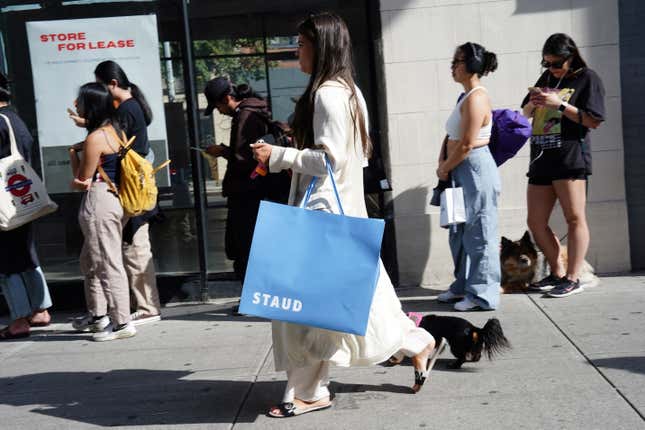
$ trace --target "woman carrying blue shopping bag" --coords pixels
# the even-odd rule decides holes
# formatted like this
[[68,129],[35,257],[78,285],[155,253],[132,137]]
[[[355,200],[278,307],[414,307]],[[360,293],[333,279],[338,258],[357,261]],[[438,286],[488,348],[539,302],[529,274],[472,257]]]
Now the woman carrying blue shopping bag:
[[[255,159],[268,165],[271,173],[291,168],[293,172],[289,201],[290,205],[300,205],[305,199],[305,195],[313,177],[318,177],[307,201],[306,209],[338,213],[338,205],[332,182],[327,170],[326,159],[330,162],[345,215],[367,219],[367,214],[363,192],[363,166],[370,148],[366,105],[361,93],[354,83],[349,32],[343,20],[334,14],[325,13],[311,16],[299,25],[298,56],[301,70],[311,76],[307,89],[297,102],[293,128],[298,148],[287,148],[258,143],[252,145]],[[414,392],[419,390],[427,375],[427,364],[436,343],[428,332],[419,328],[404,314],[391,282],[380,261],[380,275],[371,305],[366,335],[361,336],[277,321],[272,321],[275,370],[287,372],[288,383],[282,402],[268,411],[270,416],[281,418],[327,408],[332,406],[329,389],[329,369],[331,364],[343,367],[372,365],[385,361],[398,351],[412,358],[415,369]]]

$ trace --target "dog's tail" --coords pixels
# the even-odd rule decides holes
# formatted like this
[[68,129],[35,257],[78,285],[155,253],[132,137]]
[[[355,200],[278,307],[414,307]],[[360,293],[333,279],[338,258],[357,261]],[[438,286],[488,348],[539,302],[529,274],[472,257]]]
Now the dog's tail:
[[484,327],[480,331],[483,337],[484,349],[489,359],[492,359],[495,355],[500,354],[503,350],[512,348],[511,347],[510,343],[504,334],[500,322],[496,317],[488,320]]

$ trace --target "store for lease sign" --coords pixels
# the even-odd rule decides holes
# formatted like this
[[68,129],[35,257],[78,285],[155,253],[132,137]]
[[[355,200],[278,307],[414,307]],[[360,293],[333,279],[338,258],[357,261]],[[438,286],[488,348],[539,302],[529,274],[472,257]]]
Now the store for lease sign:
[[89,37],[86,32],[75,32],[73,33],[63,33],[41,34],[39,39],[43,43],[55,44],[57,51],[70,51],[93,50],[101,49],[124,48],[135,48],[135,39],[103,40],[92,40],[91,33]]
[[[95,81],[94,70],[101,61],[110,60],[117,62],[125,71],[129,80],[139,86],[151,107],[154,119],[147,130],[154,158],[164,160],[168,158],[166,130],[161,73],[157,20],[155,14],[66,20],[32,21],[26,24],[32,70],[38,129],[38,142],[41,153],[42,171],[49,193],[60,193],[69,192],[69,182],[71,177],[67,147],[86,138],[87,131],[74,125],[67,113],[67,108],[72,108],[80,86],[86,83]],[[169,184],[169,174],[165,171],[156,176],[159,185],[164,186]]]

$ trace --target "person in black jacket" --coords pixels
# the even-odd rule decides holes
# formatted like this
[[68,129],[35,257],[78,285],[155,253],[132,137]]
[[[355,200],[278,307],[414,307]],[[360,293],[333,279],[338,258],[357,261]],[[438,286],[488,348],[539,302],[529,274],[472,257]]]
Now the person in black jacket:
[[210,155],[227,158],[227,167],[222,186],[222,193],[227,199],[228,210],[225,237],[225,249],[227,257],[234,262],[234,270],[238,278],[243,281],[245,276],[254,229],[261,200],[265,199],[270,191],[273,195],[280,194],[279,190],[270,190],[269,187],[276,187],[286,188],[285,197],[288,193],[288,185],[272,182],[269,177],[250,178],[258,164],[254,159],[250,145],[269,133],[270,112],[266,101],[247,84],[234,85],[227,77],[218,77],[208,82],[204,91],[208,104],[204,114],[211,115],[216,108],[221,114],[231,116],[232,120],[229,145],[211,145],[206,150]]
[[[0,232],[0,285],[10,311],[11,317],[11,324],[0,331],[0,340],[15,339],[29,336],[31,327],[39,327],[48,325],[51,318],[47,310],[52,306],[49,290],[36,253],[32,225],[29,223],[13,230]],[[8,118],[14,133],[19,151],[26,161],[30,162],[33,140],[25,124],[9,105],[11,94],[9,90],[7,78],[0,72],[0,113]],[[11,152],[10,148],[9,129],[4,119],[0,117],[0,159],[9,156]]]

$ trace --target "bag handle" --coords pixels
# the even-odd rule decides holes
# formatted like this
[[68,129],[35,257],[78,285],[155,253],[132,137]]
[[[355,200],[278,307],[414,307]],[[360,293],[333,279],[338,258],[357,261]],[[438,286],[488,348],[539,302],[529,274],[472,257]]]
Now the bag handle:
[[[330,177],[339,208],[341,215],[344,215],[344,211],[342,205],[335,181],[333,176],[333,172],[331,168],[331,164],[326,154],[325,155],[325,163],[327,170],[329,178]],[[305,208],[310,199],[311,194],[315,185],[317,181],[318,177],[313,177],[306,191],[305,197],[300,207]]]
[[2,114],[0,114],[1,117],[3,118],[7,125],[9,134],[10,142],[10,151],[12,156],[21,155],[18,150],[17,144],[14,133],[13,128],[9,119],[6,115]]
[[167,160],[165,161],[152,170],[152,175],[154,175],[160,171],[162,169],[171,163],[171,160]]
[[126,135],[124,131],[122,131],[122,135],[120,138],[117,134],[114,128],[115,127],[106,127],[108,130],[123,149],[123,153],[124,153],[130,149],[135,139],[136,139],[136,135],[133,135],[128,141]]

